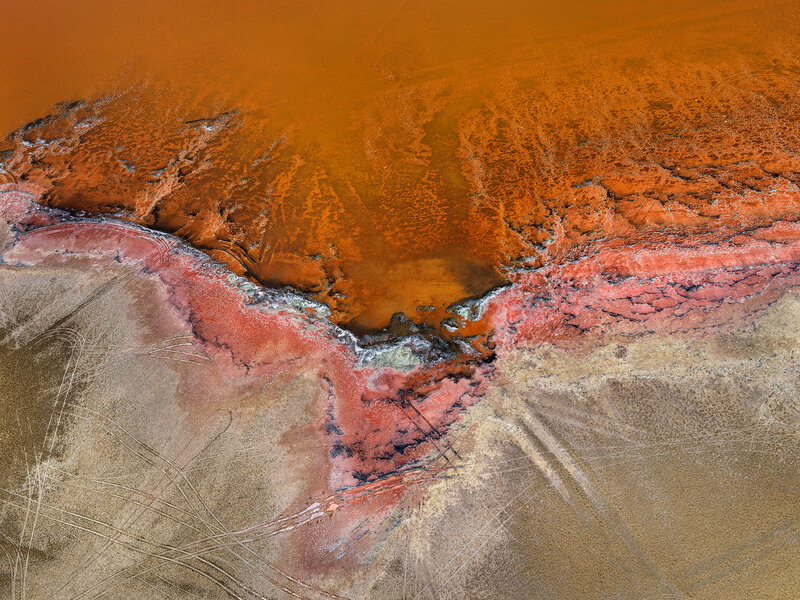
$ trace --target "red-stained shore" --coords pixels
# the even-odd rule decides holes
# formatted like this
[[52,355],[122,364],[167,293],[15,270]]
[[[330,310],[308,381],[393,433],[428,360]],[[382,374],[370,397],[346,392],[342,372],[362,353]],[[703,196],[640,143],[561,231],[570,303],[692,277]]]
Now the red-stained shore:
[[[175,238],[113,220],[75,220],[37,206],[31,193],[9,185],[2,195],[2,215],[19,230],[13,243],[3,254],[5,264],[55,263],[79,259],[101,263],[113,260],[137,265],[143,276],[157,277],[210,356],[231,378],[245,374],[254,377],[291,368],[316,369],[329,396],[331,489],[341,489],[385,475],[434,452],[447,450],[444,434],[463,409],[480,397],[482,383],[491,370],[491,358],[466,357],[419,367],[407,373],[389,368],[359,367],[356,352],[332,334],[333,326],[322,318],[296,310],[253,306],[244,291],[230,284],[228,275]],[[724,324],[735,313],[749,312],[797,283],[800,266],[800,223],[776,222],[727,239],[688,247],[675,241],[623,246],[618,243],[596,244],[581,259],[514,274],[512,284],[489,299],[481,323],[465,323],[463,331],[482,331],[498,355],[513,348],[545,342],[573,348],[603,334],[637,335],[649,332],[689,331],[700,327]]]
[[[87,266],[122,262],[136,267],[140,276],[157,278],[166,288],[170,303],[181,314],[216,367],[213,377],[254,378],[290,371],[308,370],[317,371],[320,384],[329,393],[328,430],[330,436],[331,490],[344,489],[393,472],[442,448],[438,441],[462,410],[478,398],[485,367],[460,359],[416,369],[408,373],[388,368],[359,367],[357,353],[331,333],[333,326],[310,311],[248,304],[247,293],[230,284],[229,273],[211,264],[204,256],[186,247],[179,240],[121,222],[64,220],[65,215],[40,209],[28,192],[7,189],[0,197],[0,214],[17,229],[14,242],[2,252],[6,265],[57,264],[79,261]],[[220,382],[195,380],[197,389]],[[203,406],[185,406],[186,410],[202,412]]]
[[688,332],[714,326],[736,325],[745,316],[775,300],[788,289],[800,283],[800,224],[792,222],[775,222],[726,239],[685,247],[674,242],[654,244],[640,243],[622,247],[609,244],[595,246],[587,257],[565,264],[550,264],[533,271],[514,274],[512,285],[494,298],[487,310],[495,344],[507,349],[545,342],[575,348],[605,334],[636,336],[648,333]]
[[[430,480],[436,474],[418,467],[424,459],[453,453],[447,434],[471,404],[479,401],[492,375],[492,362],[513,349],[545,342],[573,349],[586,349],[605,336],[635,336],[656,332],[687,332],[730,324],[772,302],[800,280],[800,223],[772,222],[726,239],[640,241],[629,246],[614,240],[589,246],[583,256],[570,262],[551,261],[536,269],[513,274],[511,285],[487,298],[480,323],[464,323],[461,332],[481,332],[494,352],[462,356],[405,371],[359,364],[359,351],[336,335],[336,327],[313,311],[251,303],[247,293],[230,282],[230,274],[174,238],[114,220],[78,220],[36,205],[36,190],[10,185],[0,188],[0,214],[11,227],[10,240],[2,250],[2,263],[10,266],[84,264],[88,267],[124,263],[138,275],[161,282],[170,306],[181,315],[212,362],[208,372],[187,384],[199,390],[234,380],[303,371],[315,373],[329,400],[322,428],[327,455],[320,458],[328,479],[311,491],[325,498],[321,509],[336,514],[328,533],[354,530],[365,517],[385,517],[410,486]],[[202,394],[188,394],[181,402],[188,415],[203,413]]]

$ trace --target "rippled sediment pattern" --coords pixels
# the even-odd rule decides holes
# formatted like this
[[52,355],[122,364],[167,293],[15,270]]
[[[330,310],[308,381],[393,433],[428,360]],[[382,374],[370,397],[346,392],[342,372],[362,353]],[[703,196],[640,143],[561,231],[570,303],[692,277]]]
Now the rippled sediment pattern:
[[9,9],[20,24],[37,21],[42,45],[25,44],[34,30],[20,26],[8,40],[30,50],[0,67],[0,121],[9,133],[0,147],[0,592],[14,599],[157,598],[435,599],[792,598],[800,594],[798,545],[800,430],[797,371],[800,261],[799,9],[792,3],[567,4],[553,8],[531,4],[238,5],[229,11],[210,5],[133,7],[122,4]]

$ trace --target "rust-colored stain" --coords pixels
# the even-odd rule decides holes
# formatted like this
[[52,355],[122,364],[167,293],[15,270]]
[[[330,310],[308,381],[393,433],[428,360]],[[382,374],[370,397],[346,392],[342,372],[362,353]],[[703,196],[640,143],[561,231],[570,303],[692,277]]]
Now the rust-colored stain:
[[[10,135],[0,149],[5,176],[41,184],[47,205],[115,216],[180,236],[233,269],[269,286],[292,285],[331,305],[335,321],[359,333],[383,328],[397,311],[440,332],[449,304],[509,281],[510,270],[578,257],[587,242],[618,239],[622,244],[673,234],[699,237],[720,228],[734,232],[797,214],[783,206],[726,202],[728,196],[798,181],[799,24],[795,2],[576,3],[511,3],[245,3],[230,12],[215,3],[142,7],[125,2],[67,7],[57,2],[24,9],[6,43],[25,49],[25,57],[0,66],[0,86],[4,91],[0,124]],[[44,113],[52,116],[16,129]]]

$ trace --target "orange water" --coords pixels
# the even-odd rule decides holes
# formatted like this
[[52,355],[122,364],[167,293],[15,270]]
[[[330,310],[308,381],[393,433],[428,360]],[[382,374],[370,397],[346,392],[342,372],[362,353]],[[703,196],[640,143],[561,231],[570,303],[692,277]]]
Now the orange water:
[[[264,284],[293,284],[332,304],[337,321],[361,331],[382,327],[398,311],[436,326],[450,303],[504,282],[503,268],[541,253],[570,211],[588,211],[562,200],[563,192],[622,164],[635,169],[664,147],[675,162],[728,149],[748,160],[760,146],[777,144],[779,124],[792,125],[784,110],[797,90],[798,7],[794,2],[690,1],[531,2],[403,1],[361,2],[60,2],[48,0],[4,6],[4,58],[0,63],[0,129],[5,133],[53,111],[53,104],[68,100],[112,98],[109,107],[96,110],[107,122],[59,159],[71,164],[47,201],[53,205],[104,211],[124,207],[126,217],[179,235]],[[194,163],[165,185],[154,209],[132,199],[141,189],[154,189],[155,173],[191,138],[184,121],[226,113],[235,114],[231,131],[199,144],[209,159],[201,169]],[[138,174],[129,176],[108,158],[117,151]],[[720,138],[730,124],[744,143]],[[253,166],[267,152],[269,166]]]

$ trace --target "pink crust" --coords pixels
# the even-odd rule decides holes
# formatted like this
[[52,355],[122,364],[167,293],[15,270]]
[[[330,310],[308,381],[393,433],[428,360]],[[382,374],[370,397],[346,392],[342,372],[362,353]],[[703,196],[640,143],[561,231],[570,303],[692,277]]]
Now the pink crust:
[[[182,246],[178,240],[114,221],[64,221],[34,204],[32,195],[14,189],[3,192],[0,213],[20,230],[15,243],[3,255],[6,263],[26,264],[81,259],[102,263],[114,260],[137,266],[141,273],[162,281],[173,307],[178,310],[217,367],[214,377],[258,377],[300,368],[315,371],[329,399],[327,430],[331,465],[331,489],[343,489],[396,471],[411,462],[447,448],[443,435],[465,407],[477,400],[491,368],[485,361],[464,359],[420,367],[406,374],[390,368],[358,367],[355,353],[332,335],[333,326],[318,317],[305,316],[293,310],[262,309],[247,303],[248,295],[227,281],[228,274]],[[719,324],[774,298],[798,281],[800,224],[778,222],[726,240],[693,247],[680,247],[675,244],[621,246],[612,242],[595,248],[590,255],[566,264],[554,264],[514,275],[512,285],[490,300],[484,321],[499,354],[509,349],[544,342],[573,347],[605,333],[639,335],[649,332],[685,331]]]
[[[793,222],[778,222],[723,241],[687,247],[663,243],[656,246],[642,243],[624,247],[599,247],[591,255],[567,264],[551,264],[531,272],[515,274],[512,285],[495,297],[487,315],[499,350],[546,342],[574,347],[576,342],[587,343],[587,337],[615,333],[629,336],[655,332],[685,332],[711,326],[737,323],[735,316],[742,317],[776,299],[786,290],[800,283],[800,224]],[[687,245],[692,240],[680,240]]]
[[[157,279],[164,285],[171,305],[179,312],[214,363],[207,382],[196,377],[195,388],[224,385],[219,376],[231,381],[309,370],[318,372],[320,384],[329,396],[327,431],[330,451],[330,487],[336,491],[388,474],[443,447],[439,438],[458,417],[461,410],[475,400],[480,391],[476,379],[478,369],[459,361],[405,373],[389,368],[358,367],[355,352],[331,335],[332,325],[319,319],[290,310],[266,309],[247,304],[248,295],[228,282],[228,273],[214,267],[198,253],[189,251],[176,239],[115,221],[64,221],[38,207],[26,193],[7,192],[0,196],[0,213],[21,231],[12,246],[3,251],[5,264],[57,264],[68,261],[97,266],[117,261],[136,267],[141,275]],[[186,406],[187,411],[203,411],[203,406]]]

